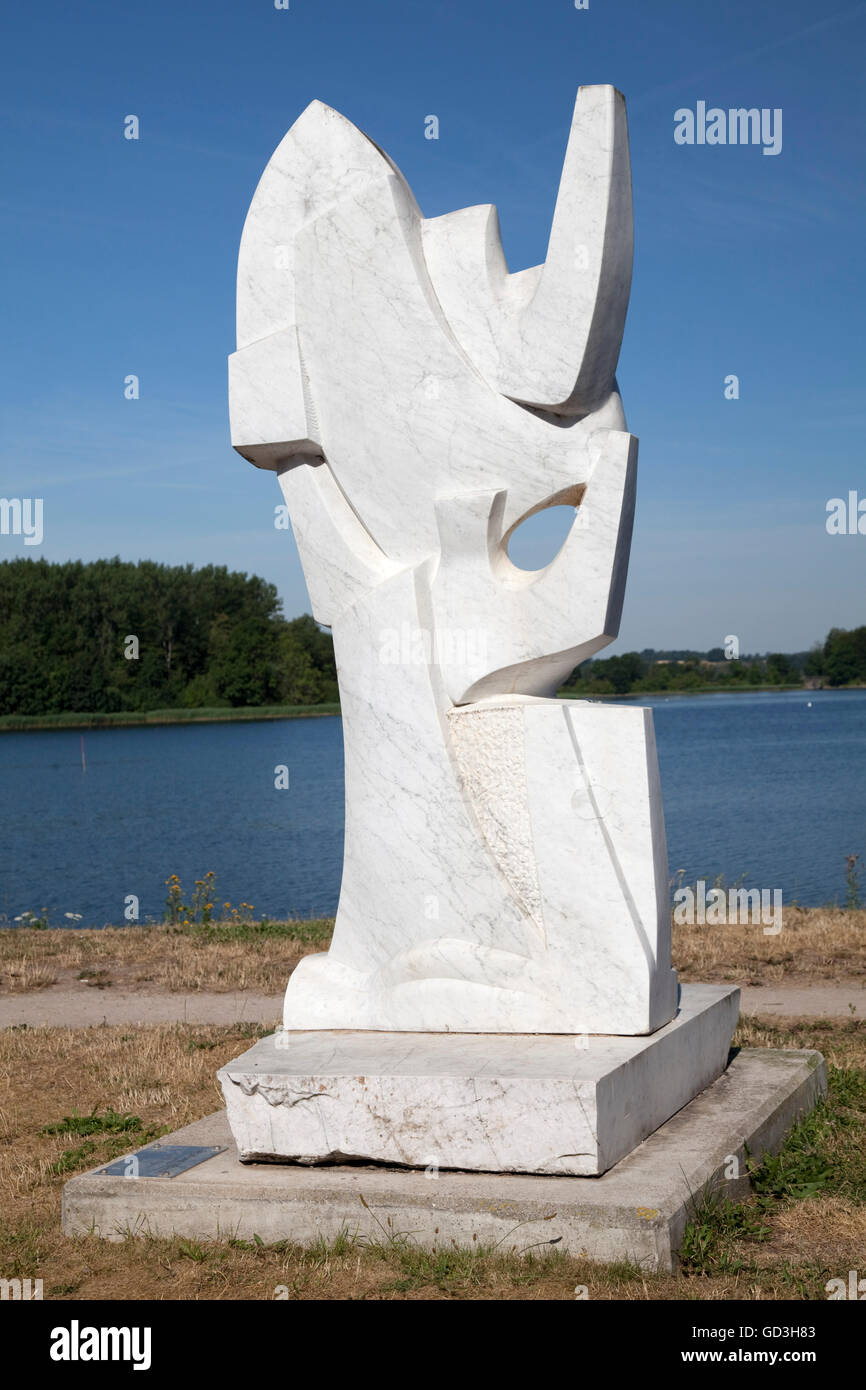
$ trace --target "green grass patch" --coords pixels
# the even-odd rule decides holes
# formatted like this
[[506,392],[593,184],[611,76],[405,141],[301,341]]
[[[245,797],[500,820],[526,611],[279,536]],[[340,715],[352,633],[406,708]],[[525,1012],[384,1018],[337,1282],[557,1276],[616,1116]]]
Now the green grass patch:
[[[759,1163],[748,1164],[753,1196],[739,1203],[728,1202],[721,1190],[703,1193],[694,1203],[680,1252],[683,1273],[702,1275],[733,1274],[753,1267],[748,1257],[748,1244],[766,1241],[771,1233],[770,1218],[780,1204],[801,1202],[827,1193],[859,1205],[866,1205],[866,1070],[855,1067],[830,1067],[828,1094],[790,1130],[778,1155],[765,1155]],[[822,1272],[816,1269],[796,1277],[803,1283],[792,1290],[802,1297],[816,1296],[810,1291]]]
[[761,1209],[749,1202],[730,1203],[718,1189],[705,1192],[693,1202],[691,1219],[686,1227],[680,1252],[681,1270],[685,1275],[732,1274],[746,1267],[747,1262],[739,1252],[738,1247],[741,1241],[763,1241],[769,1238],[770,1228]]
[[766,1157],[761,1165],[751,1176],[755,1192],[760,1199],[799,1200],[825,1193],[832,1194],[861,1205],[866,1204],[866,1070],[850,1067],[830,1067],[828,1073],[828,1096],[791,1129],[779,1154]]
[[102,1116],[95,1113],[84,1116],[76,1114],[65,1117],[61,1122],[43,1127],[40,1132],[47,1135],[64,1134],[74,1134],[80,1136],[89,1136],[122,1133],[126,1134],[137,1132],[143,1129],[142,1121],[138,1116],[118,1113],[109,1109]]
[[182,923],[171,929],[177,933],[204,943],[251,942],[285,939],[304,945],[319,945],[325,948],[329,945],[334,925],[334,918],[276,921],[265,919],[258,921],[216,921],[208,924],[194,923]]
[[[156,1139],[170,1132],[170,1126],[144,1126],[141,1120],[134,1116],[118,1116],[111,1112],[103,1117],[69,1117],[73,1120],[103,1119],[107,1122],[105,1127],[83,1131],[96,1137],[85,1139],[79,1146],[64,1150],[50,1166],[50,1171],[57,1176],[66,1176],[78,1171],[103,1165],[128,1152],[133,1148],[139,1150]],[[42,1133],[82,1133],[77,1129],[65,1129],[61,1125],[46,1128]],[[125,1120],[133,1123],[117,1123],[112,1126],[112,1121],[121,1122]]]
[[86,1140],[83,1144],[73,1149],[64,1150],[61,1154],[50,1166],[50,1170],[54,1175],[63,1176],[73,1173],[79,1169],[90,1166],[90,1162],[96,1152],[97,1146],[92,1141]]

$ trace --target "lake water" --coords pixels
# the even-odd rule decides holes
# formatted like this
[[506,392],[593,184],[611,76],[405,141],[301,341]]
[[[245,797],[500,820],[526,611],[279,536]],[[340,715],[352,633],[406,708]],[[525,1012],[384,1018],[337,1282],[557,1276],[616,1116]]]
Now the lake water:
[[[332,915],[336,909],[341,871],[343,824],[342,736],[339,717],[254,723],[171,726],[85,731],[86,773],[82,772],[80,730],[0,735],[0,912],[9,921],[26,910],[47,911],[53,925],[70,925],[65,913],[81,913],[81,926],[122,922],[126,895],[137,895],[141,920],[162,918],[168,875],[178,873],[186,890],[210,869],[218,875],[218,903],[247,901],[269,917]],[[727,881],[783,891],[785,901],[816,905],[844,898],[845,855],[866,853],[866,690],[641,698],[654,711],[667,825],[670,872],[685,871],[685,883],[724,874]],[[274,767],[281,763],[289,768],[289,790],[274,789]]]

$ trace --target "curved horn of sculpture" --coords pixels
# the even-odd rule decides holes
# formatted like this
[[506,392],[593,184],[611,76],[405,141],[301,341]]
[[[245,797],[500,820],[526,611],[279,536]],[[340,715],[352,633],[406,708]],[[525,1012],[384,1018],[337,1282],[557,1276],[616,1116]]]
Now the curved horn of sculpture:
[[448,319],[470,358],[498,392],[522,403],[568,416],[585,416],[602,404],[612,389],[629,298],[633,250],[630,163],[624,97],[611,86],[593,86],[578,90],[545,263],[528,270],[509,275],[502,248],[497,212],[493,206],[469,208],[427,221],[424,226],[425,255],[436,291]]

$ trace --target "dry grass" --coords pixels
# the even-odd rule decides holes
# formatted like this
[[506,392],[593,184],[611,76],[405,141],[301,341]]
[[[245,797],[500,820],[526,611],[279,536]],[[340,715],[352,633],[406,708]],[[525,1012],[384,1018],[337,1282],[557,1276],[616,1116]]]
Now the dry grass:
[[12,993],[25,993],[52,985],[57,982],[57,971],[39,957],[39,952],[29,952],[25,949],[21,955],[15,954],[3,961],[1,980],[3,992]]
[[267,924],[263,933],[256,924],[222,924],[209,931],[165,926],[88,929],[0,929],[0,993],[18,993],[56,984],[79,988],[79,981],[91,986],[190,993],[198,991],[219,992],[246,990],[271,994],[282,994],[287,977],[305,954],[327,948],[332,926],[331,920]]
[[773,984],[783,981],[802,984],[839,980],[866,979],[866,910],[784,907],[781,932],[776,936],[764,935],[761,925],[689,926],[673,925],[673,961],[683,981],[758,984]]
[[786,1048],[793,1049],[816,1048],[822,1053],[829,1067],[840,1069],[866,1068],[866,1020],[854,1018],[844,1021],[827,1018],[786,1019],[782,1021],[764,1020],[753,1017],[740,1018],[733,1040],[734,1046],[745,1048]]
[[[305,1251],[296,1247],[141,1237],[115,1244],[89,1237],[65,1238],[59,1230],[61,1188],[66,1177],[99,1164],[213,1111],[221,1102],[215,1078],[217,1067],[245,1048],[256,1031],[246,1027],[175,1026],[140,1029],[10,1029],[0,1033],[0,1276],[43,1278],[46,1299],[273,1299],[278,1290],[293,1299],[454,1300],[573,1300],[577,1286],[586,1286],[591,1299],[643,1300],[823,1298],[826,1279],[863,1267],[866,1256],[866,1190],[846,1191],[845,1185],[802,1201],[776,1200],[762,1216],[768,1228],[763,1238],[728,1238],[709,1267],[676,1276],[652,1276],[629,1266],[602,1267],[555,1252],[517,1256],[508,1249],[424,1251],[406,1241],[363,1242],[349,1233],[329,1246]],[[737,1040],[750,1046],[817,1046],[849,1077],[866,1067],[866,1023],[823,1021],[779,1028],[748,1022]],[[856,1173],[866,1147],[866,1114],[843,1108],[838,1125],[827,1123],[824,1144],[836,1174]],[[105,1115],[102,1133],[44,1133],[70,1116]]]
[[[101,930],[37,929],[0,930],[0,993],[20,993],[57,984],[80,988],[79,980],[101,987],[178,992],[246,990],[276,995],[282,993],[288,975],[304,954],[327,949],[333,924],[329,918],[311,921],[219,924],[210,930],[153,926],[107,927]],[[766,937],[760,926],[673,926],[673,957],[682,979],[750,984],[787,982],[803,984],[837,980],[866,980],[866,910],[784,908],[782,933]]]
[[770,1241],[754,1252],[757,1265],[771,1265],[781,1259],[797,1259],[798,1253],[807,1248],[812,1261],[841,1273],[853,1265],[862,1267],[866,1243],[866,1207],[856,1207],[836,1197],[816,1197],[781,1209],[775,1217]]

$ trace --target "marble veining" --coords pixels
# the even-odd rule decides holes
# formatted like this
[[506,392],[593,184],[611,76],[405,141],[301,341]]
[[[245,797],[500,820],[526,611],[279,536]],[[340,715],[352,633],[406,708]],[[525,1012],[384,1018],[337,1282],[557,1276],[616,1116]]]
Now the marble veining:
[[[228,362],[232,444],[245,459],[276,474],[290,513],[315,617],[333,630],[342,701],[346,778],[346,837],[341,895],[331,949],[303,959],[288,984],[283,1021],[287,1029],[480,1034],[654,1034],[675,1016],[678,984],[671,966],[665,833],[651,712],[553,698],[570,669],[617,637],[624,594],[635,500],[637,441],[628,431],[615,376],[630,288],[632,253],[631,182],[624,98],[611,86],[590,86],[577,92],[545,263],[511,274],[503,255],[496,209],[485,205],[426,220],[401,172],[381,149],[339,113],[314,101],[291,127],[262,174],[244,226],[238,265],[237,349]],[[525,517],[554,504],[574,507],[574,522],[557,556],[539,571],[522,571],[508,558],[508,539]]]

